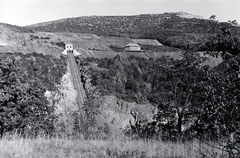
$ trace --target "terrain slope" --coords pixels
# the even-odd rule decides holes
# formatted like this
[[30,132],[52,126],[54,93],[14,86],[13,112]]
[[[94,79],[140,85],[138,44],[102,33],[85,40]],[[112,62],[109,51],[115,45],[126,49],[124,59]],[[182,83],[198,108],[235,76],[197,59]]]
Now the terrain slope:
[[[26,54],[33,53],[33,52],[40,53],[46,55],[53,55],[51,56],[59,57],[64,49],[64,44],[69,43],[73,44],[75,49],[83,54],[82,57],[108,58],[112,58],[118,55],[125,57],[128,57],[132,55],[144,58],[157,58],[166,55],[172,56],[176,59],[180,57],[180,50],[176,49],[174,53],[167,47],[162,47],[167,50],[163,52],[152,51],[146,52],[123,52],[124,46],[129,43],[135,43],[151,45],[161,45],[157,40],[147,39],[138,39],[137,41],[127,37],[116,37],[98,36],[94,34],[75,33],[67,32],[32,32],[30,31],[22,32],[11,27],[0,24],[0,52],[7,52],[11,53],[18,52]],[[118,51],[111,49],[116,47],[121,49],[121,51]]]
[[[71,18],[64,19],[37,24],[25,27],[21,27],[0,23],[0,53],[20,53],[27,54],[36,53],[53,56],[59,59],[66,43],[72,43],[75,49],[82,54],[81,58],[93,57],[96,58],[112,58],[118,55],[124,57],[135,56],[148,59],[152,58],[155,59],[164,56],[169,56],[175,59],[181,59],[181,52],[186,48],[192,45],[201,46],[207,39],[217,33],[211,30],[210,21],[199,17],[184,13],[165,13],[163,14],[150,14],[131,16],[95,16]],[[150,120],[154,113],[154,108],[149,104],[143,104],[141,105],[124,101],[113,96],[105,96],[102,106],[102,114],[113,124],[119,128],[123,128],[129,125],[129,121],[132,119],[130,114],[132,109],[136,109],[142,113]],[[139,52],[124,52],[124,46],[129,43],[139,43],[142,47],[143,51]],[[208,56],[209,60],[206,64],[213,66],[217,65],[222,59],[216,59]],[[239,36],[239,28],[233,26],[231,29],[235,32],[236,36]],[[70,102],[74,102],[74,96]]]
[[[176,13],[152,14],[147,14],[128,16],[89,16],[69,18],[63,19],[31,25],[25,28],[31,29],[36,31],[55,32],[69,32],[80,33],[95,34],[99,36],[109,36],[137,38],[150,39],[157,39],[161,43],[167,46],[171,46],[181,48],[188,48],[194,46],[199,46],[205,42],[208,38],[213,36],[218,30],[214,29],[213,26],[217,25],[219,29],[221,25],[227,25],[227,23],[216,23],[210,20],[201,18],[201,17],[187,13],[181,12]],[[240,28],[235,26],[231,26],[230,28],[236,36],[240,37]]]

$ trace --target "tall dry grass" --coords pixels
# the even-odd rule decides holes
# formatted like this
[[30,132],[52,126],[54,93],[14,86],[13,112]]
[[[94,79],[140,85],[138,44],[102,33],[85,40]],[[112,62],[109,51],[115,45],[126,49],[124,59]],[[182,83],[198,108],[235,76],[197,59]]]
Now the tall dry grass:
[[[197,158],[204,157],[205,155],[216,158],[221,157],[222,153],[220,150],[211,147],[207,145],[196,140],[192,141],[184,142],[166,142],[150,140],[132,140],[119,137],[112,138],[108,140],[94,139],[86,140],[79,138],[65,138],[55,137],[39,136],[36,138],[24,138],[16,134],[9,136],[5,136],[0,139],[0,157],[3,158],[70,158],[77,158],[84,157],[88,158],[95,157],[97,158],[102,157],[114,157],[118,158],[123,157],[127,158],[136,157],[136,158],[140,157],[171,158]],[[216,143],[207,142],[213,144],[211,145],[216,145]]]

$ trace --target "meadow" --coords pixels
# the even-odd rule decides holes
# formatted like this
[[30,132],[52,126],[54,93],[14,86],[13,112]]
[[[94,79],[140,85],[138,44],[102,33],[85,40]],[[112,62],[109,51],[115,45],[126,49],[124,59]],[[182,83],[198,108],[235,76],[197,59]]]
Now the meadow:
[[[127,138],[116,137],[105,140],[97,138],[91,139],[86,140],[81,138],[61,137],[51,137],[40,135],[35,138],[24,138],[16,134],[9,136],[5,136],[0,139],[0,157],[3,158],[70,158],[81,158],[79,157],[88,158],[112,157],[117,158],[146,158],[144,157],[151,158],[191,158],[212,157],[216,158],[220,157],[224,157],[222,151],[197,140],[195,140],[184,142],[167,142],[152,140],[135,140]],[[217,143],[207,142],[214,146],[218,146]]]

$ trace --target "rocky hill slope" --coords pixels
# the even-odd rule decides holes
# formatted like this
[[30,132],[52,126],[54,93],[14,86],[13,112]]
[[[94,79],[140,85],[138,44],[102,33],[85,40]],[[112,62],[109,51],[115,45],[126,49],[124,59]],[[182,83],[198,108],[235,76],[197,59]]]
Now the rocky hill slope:
[[[186,49],[195,45],[200,46],[208,38],[215,34],[217,30],[214,30],[210,20],[203,19],[198,16],[194,16],[190,14],[181,12],[179,13],[150,14],[139,15],[133,16],[90,16],[71,18],[64,19],[53,21],[27,26],[27,28],[37,31],[56,32],[63,32],[86,33],[95,34],[101,36],[112,36],[123,37],[151,39],[157,39],[161,43],[165,45],[170,46]],[[240,37],[240,27],[231,27],[235,34]],[[219,26],[223,24],[225,23],[218,23]]]
[[[15,28],[15,26],[0,24],[0,52],[6,52],[13,53],[18,52],[26,54],[32,53],[34,52],[46,55],[51,55],[56,57],[60,57],[61,53],[64,49],[64,43],[72,43],[75,49],[83,54],[82,58],[83,57],[109,58],[117,56],[115,55],[120,55],[126,57],[133,55],[145,58],[157,58],[163,55],[167,55],[171,56],[175,58],[179,58],[180,54],[180,49],[171,48],[164,46],[158,47],[158,50],[148,50],[148,53],[144,52],[134,53],[130,52],[126,53],[125,51],[123,54],[123,49],[126,44],[135,42],[134,40],[128,37],[114,37],[98,36],[94,34],[73,33],[69,32],[42,32],[30,31],[26,29],[23,32],[21,29]],[[137,40],[141,43],[146,44],[152,46],[161,45],[158,41],[150,39],[144,39],[140,40]],[[115,48],[120,48],[120,50],[116,50]]]

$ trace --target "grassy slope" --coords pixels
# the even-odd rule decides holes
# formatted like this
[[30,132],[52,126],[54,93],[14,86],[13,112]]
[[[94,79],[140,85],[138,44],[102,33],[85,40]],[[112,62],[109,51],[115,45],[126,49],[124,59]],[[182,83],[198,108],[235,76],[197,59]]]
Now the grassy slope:
[[[62,138],[51,138],[40,136],[36,138],[32,139],[28,138],[22,138],[16,135],[10,137],[4,137],[0,139],[0,157],[12,158],[14,157],[37,158],[49,158],[56,157],[61,158],[68,157],[72,158],[85,157],[87,158],[96,157],[150,157],[173,158],[177,157],[192,158],[201,157],[205,154],[210,155],[217,158],[222,154],[220,150],[211,147],[197,141],[192,141],[179,143],[163,142],[158,141],[130,140],[125,140],[121,138],[116,138],[108,140],[95,139],[87,140],[80,139]],[[216,143],[209,143],[216,145]]]
[[[131,38],[123,37],[114,37],[98,36],[93,34],[71,33],[57,33],[41,32],[23,33],[18,31],[14,28],[8,27],[10,26],[0,25],[0,52],[12,52],[10,53],[20,52],[26,54],[35,52],[40,53],[46,55],[52,55],[56,57],[60,56],[63,49],[56,44],[59,43],[72,43],[75,49],[83,54],[82,57],[110,58],[117,56],[115,55],[120,55],[124,57],[127,57],[132,55],[141,57],[146,58],[153,57],[151,58],[159,57],[167,53],[166,52],[160,53],[155,52],[145,53],[118,52],[116,52],[109,47],[114,46],[123,48],[126,44],[134,42]],[[168,53],[172,56],[172,51]]]
[[[170,46],[184,48],[189,45],[195,44],[200,45],[205,42],[207,38],[215,34],[217,32],[213,28],[213,23],[210,23],[210,21],[205,19],[189,18],[180,17],[178,13],[166,13],[162,14],[150,14],[131,16],[94,16],[71,18],[63,19],[45,23],[42,23],[26,27],[29,29],[32,29],[37,31],[58,32],[90,33],[103,36],[129,37],[133,38],[137,38],[156,39],[165,45]],[[240,29],[237,27],[231,27],[231,28],[235,35],[240,36]],[[220,23],[216,24],[220,26]]]
[[[18,52],[24,53],[26,54],[35,52],[44,54],[45,55],[52,55],[56,57],[60,56],[63,49],[56,44],[59,43],[73,43],[75,49],[83,54],[82,57],[110,58],[114,57],[118,55],[125,57],[134,56],[150,59],[151,58],[155,59],[165,55],[172,57],[175,59],[181,58],[181,50],[170,47],[164,46],[153,46],[157,43],[153,41],[143,41],[148,44],[152,44],[152,47],[146,46],[142,46],[144,50],[148,50],[145,52],[118,52],[111,49],[111,46],[122,48],[127,44],[135,41],[128,37],[116,37],[98,36],[93,34],[89,34],[64,32],[56,32],[52,33],[48,32],[25,32],[19,30],[21,29],[16,29],[16,26],[10,26],[6,24],[0,24],[0,52],[9,52],[13,53]],[[215,63],[214,60],[209,63]],[[95,50],[89,50],[89,48],[90,48]]]

